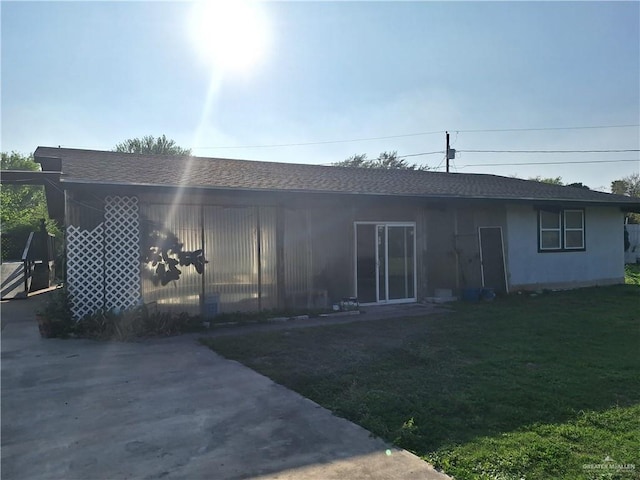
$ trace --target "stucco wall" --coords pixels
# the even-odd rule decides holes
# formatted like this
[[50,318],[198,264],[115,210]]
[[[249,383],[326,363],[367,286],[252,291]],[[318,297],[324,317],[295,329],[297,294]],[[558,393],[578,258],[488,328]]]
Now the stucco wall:
[[511,290],[519,288],[557,288],[624,283],[624,249],[622,229],[623,215],[618,209],[602,207],[585,208],[585,223],[586,251],[538,253],[538,234],[537,211],[531,206],[508,206],[507,211],[508,275]]

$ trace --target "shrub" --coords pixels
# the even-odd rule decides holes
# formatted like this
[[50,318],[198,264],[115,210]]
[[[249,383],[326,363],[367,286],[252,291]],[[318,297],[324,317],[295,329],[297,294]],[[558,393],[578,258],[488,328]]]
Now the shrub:
[[640,285],[640,265],[626,264],[625,267],[625,284]]
[[72,308],[71,298],[64,287],[56,290],[50,294],[43,310],[38,313],[47,319],[51,326],[51,336],[62,338],[66,338],[75,332],[75,327],[72,315]]
[[162,312],[157,310],[150,310],[147,305],[143,305],[129,309],[119,311],[103,308],[85,316],[79,320],[74,319],[72,313],[72,300],[66,289],[60,289],[52,293],[42,313],[51,324],[51,337],[66,338],[70,336],[100,340],[130,341],[137,338],[149,336],[165,336],[204,330],[199,317],[183,313]]
[[200,331],[204,329],[199,317],[190,315],[184,312],[180,313],[164,312],[149,309],[145,304],[134,308],[117,312],[113,310],[101,309],[81,319],[77,324],[76,331],[78,336],[103,340],[129,341],[137,338],[151,336],[167,336],[196,331]]

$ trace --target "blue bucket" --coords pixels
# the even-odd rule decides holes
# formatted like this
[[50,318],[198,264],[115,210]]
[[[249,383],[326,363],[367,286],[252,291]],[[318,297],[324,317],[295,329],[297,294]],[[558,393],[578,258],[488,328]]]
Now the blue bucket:
[[486,288],[482,289],[481,294],[480,296],[482,300],[487,301],[493,301],[496,297],[496,295],[494,290],[490,288]]
[[464,288],[466,289],[462,289],[462,298],[464,301],[475,302],[479,301],[481,296],[482,290],[481,288]]

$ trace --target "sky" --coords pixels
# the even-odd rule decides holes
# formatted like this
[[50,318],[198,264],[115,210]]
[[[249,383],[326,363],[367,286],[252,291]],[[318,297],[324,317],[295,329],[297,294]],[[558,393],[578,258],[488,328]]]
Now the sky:
[[[409,161],[444,170],[445,131],[449,131],[451,148],[458,150],[450,171],[521,177],[561,177],[565,183],[579,182],[598,190],[609,191],[611,182],[640,170],[640,2],[268,2],[248,5],[238,18],[222,8],[210,18],[193,12],[199,6],[190,2],[0,2],[1,27],[1,150],[32,153],[38,145],[109,150],[127,138],[163,134],[200,156],[317,164],[329,164],[363,152],[373,159],[382,151],[395,151]],[[232,68],[220,52],[237,59],[246,54],[246,44],[260,55],[246,68]],[[606,150],[588,153],[517,153],[504,150]],[[206,20],[204,33],[195,26],[194,17]],[[249,22],[255,15],[261,27]]]

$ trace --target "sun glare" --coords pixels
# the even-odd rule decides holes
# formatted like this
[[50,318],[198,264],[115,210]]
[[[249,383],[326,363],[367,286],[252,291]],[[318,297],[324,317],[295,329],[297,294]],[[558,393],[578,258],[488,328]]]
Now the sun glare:
[[191,13],[190,30],[191,36],[197,50],[204,60],[225,71],[240,71],[249,69],[263,59],[267,49],[268,38],[267,23],[261,4],[255,1],[231,0],[214,0],[207,2],[196,3]]

